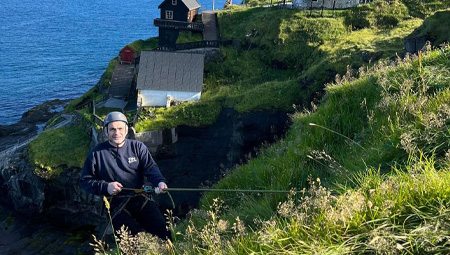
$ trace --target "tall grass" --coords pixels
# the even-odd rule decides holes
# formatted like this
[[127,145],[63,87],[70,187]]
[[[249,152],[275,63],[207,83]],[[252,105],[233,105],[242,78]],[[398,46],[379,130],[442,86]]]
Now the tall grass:
[[395,62],[383,62],[369,70],[361,71],[358,79],[346,76],[327,87],[327,94],[315,112],[305,111],[299,112],[293,116],[293,124],[286,138],[262,150],[257,157],[231,171],[216,187],[220,188],[261,189],[296,189],[290,196],[261,194],[252,196],[241,194],[208,194],[203,197],[201,208],[192,212],[191,217],[173,229],[175,234],[174,244],[166,247],[166,254],[447,254],[450,250],[449,212],[450,180],[449,120],[450,116],[450,46]]

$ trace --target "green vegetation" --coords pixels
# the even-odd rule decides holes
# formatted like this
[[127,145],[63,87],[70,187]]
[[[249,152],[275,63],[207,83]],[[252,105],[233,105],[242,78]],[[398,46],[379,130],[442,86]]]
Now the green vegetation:
[[450,11],[446,11],[440,11],[436,12],[433,16],[426,18],[421,26],[415,30],[413,34],[417,36],[427,36],[433,40],[433,46],[437,46],[436,47],[445,42],[450,42],[450,30],[449,26],[442,25],[450,20]]
[[412,59],[397,60],[396,65],[386,60],[359,74],[359,79],[348,76],[327,87],[327,93],[316,111],[300,111],[293,116],[293,124],[287,136],[275,144],[264,149],[248,163],[235,169],[215,187],[228,189],[295,189],[291,196],[263,194],[250,196],[241,194],[209,193],[202,198],[202,209],[192,211],[191,218],[177,226],[172,224],[175,242],[166,244],[140,236],[132,237],[144,247],[146,254],[373,254],[446,254],[450,249],[450,201],[450,122],[450,46],[428,52]]
[[158,38],[150,38],[146,40],[138,40],[128,45],[135,50],[135,52],[139,54],[142,50],[151,50],[157,47],[158,45]]
[[177,39],[176,43],[178,44],[185,43],[194,42],[203,41],[203,37],[202,33],[197,33],[186,31],[180,31],[179,36]]
[[69,126],[42,132],[38,137],[29,144],[29,156],[30,162],[34,165],[36,174],[44,178],[50,178],[56,176],[64,169],[74,167],[81,168],[88,152],[89,152],[90,138],[87,132],[80,126]]
[[[406,0],[374,3],[335,13],[326,10],[323,17],[309,17],[309,12],[271,8],[238,8],[218,13],[222,37],[241,40],[241,49],[222,47],[222,55],[205,67],[205,89],[200,102],[176,105],[167,109],[157,108],[145,109],[143,116],[147,120],[137,123],[137,131],[153,130],[182,125],[205,125],[213,123],[223,107],[231,107],[242,113],[260,110],[279,109],[292,113],[292,125],[287,135],[276,143],[261,149],[256,157],[232,170],[214,187],[228,189],[296,189],[290,196],[275,194],[206,194],[202,199],[200,209],[192,210],[190,218],[176,225],[169,212],[169,222],[174,235],[174,242],[163,242],[143,233],[134,237],[121,230],[118,243],[125,254],[447,254],[450,250],[450,90],[450,49],[448,45],[414,57],[396,58],[403,50],[403,38],[415,31],[433,36],[439,44],[449,38],[448,10],[426,16],[442,7],[450,7],[448,1]],[[29,146],[30,161],[35,163],[39,175],[47,177],[61,166],[80,166],[87,152],[87,144],[78,144],[86,133],[80,128],[76,130],[57,129],[45,132]],[[60,161],[52,155],[61,155]],[[81,148],[80,152],[74,152],[74,148]]]
[[448,0],[401,0],[401,2],[405,4],[408,8],[411,15],[415,17],[423,18],[432,14],[436,11],[448,8],[450,8],[450,1]]
[[221,106],[210,101],[203,101],[199,103],[185,103],[178,106],[180,107],[160,108],[145,108],[140,117],[145,119],[137,123],[135,128],[137,132],[141,132],[149,130],[161,130],[168,127],[174,127],[188,123],[192,126],[196,126],[208,124],[213,124],[221,110]]
[[370,28],[378,27],[379,28],[388,28],[397,26],[401,21],[409,18],[408,8],[399,1],[377,1],[371,4],[360,5],[356,7],[351,9],[344,14],[345,18],[345,24],[355,29]]
[[[137,125],[140,131],[156,128],[169,128],[179,124],[191,125],[191,121],[180,115],[189,108],[194,106],[198,115],[193,125],[206,125],[215,122],[208,110],[200,110],[202,104],[206,107],[212,104],[233,108],[242,113],[269,109],[293,112],[292,104],[308,106],[310,101],[319,101],[323,94],[324,84],[332,82],[336,75],[343,76],[350,70],[355,70],[366,65],[371,65],[379,59],[393,58],[403,51],[403,38],[412,33],[424,20],[409,17],[407,7],[398,1],[386,2],[382,1],[348,10],[335,11],[335,18],[330,10],[324,12],[324,17],[309,17],[309,12],[274,8],[242,8],[220,12],[218,18],[222,37],[241,40],[241,49],[236,49],[230,46],[221,48],[222,54],[215,62],[205,63],[205,87],[199,105],[194,104],[174,106],[171,111],[160,111],[157,118],[150,118]],[[176,110],[181,106],[184,110]],[[177,121],[171,121],[175,117]]]

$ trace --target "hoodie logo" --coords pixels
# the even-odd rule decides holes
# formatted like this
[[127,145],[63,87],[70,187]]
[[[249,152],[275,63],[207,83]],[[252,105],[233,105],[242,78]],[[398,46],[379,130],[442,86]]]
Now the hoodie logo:
[[128,160],[129,165],[130,164],[137,161],[138,160],[134,157],[129,157]]

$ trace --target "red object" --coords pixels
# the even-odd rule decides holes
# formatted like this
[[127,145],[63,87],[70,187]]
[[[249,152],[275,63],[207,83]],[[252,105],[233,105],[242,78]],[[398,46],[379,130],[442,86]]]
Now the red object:
[[120,61],[123,62],[134,63],[134,59],[135,51],[127,45],[120,51]]

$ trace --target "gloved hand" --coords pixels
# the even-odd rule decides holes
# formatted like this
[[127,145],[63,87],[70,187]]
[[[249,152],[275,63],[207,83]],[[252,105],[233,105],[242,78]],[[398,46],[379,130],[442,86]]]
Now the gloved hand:
[[108,182],[108,186],[107,190],[110,195],[115,195],[119,193],[119,191],[120,193],[123,187],[121,183],[117,182],[110,182],[109,184]]
[[157,185],[159,186],[155,188],[155,192],[156,194],[165,193],[165,191],[164,190],[168,188],[165,182],[161,182]]

